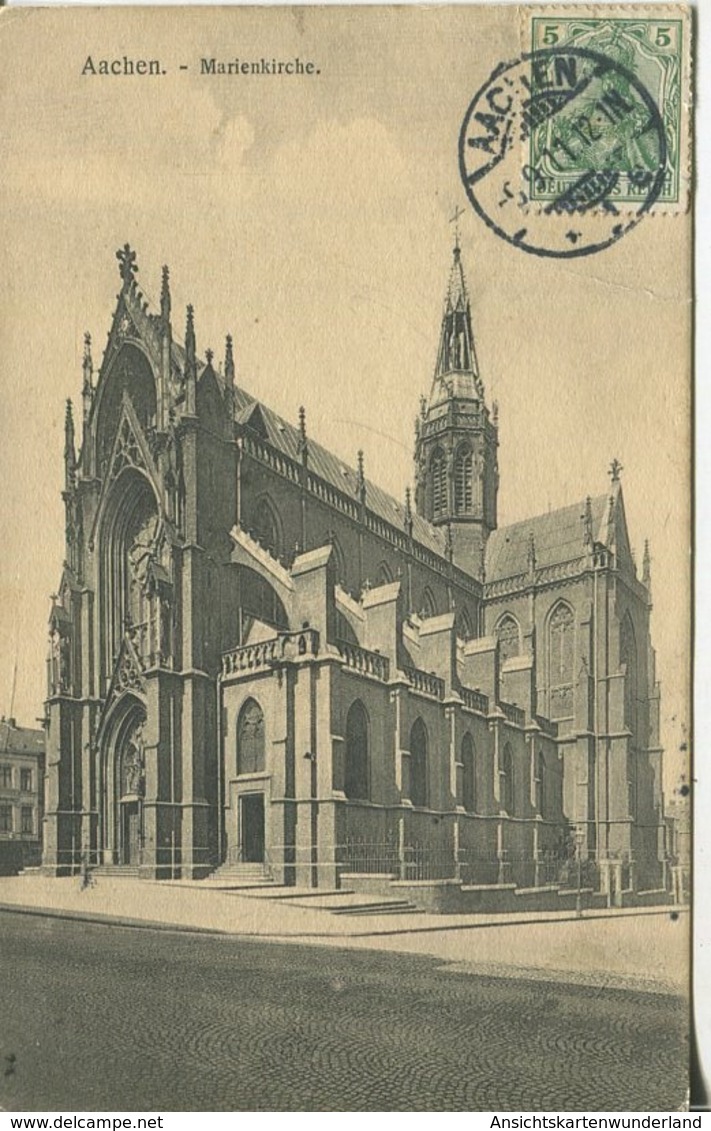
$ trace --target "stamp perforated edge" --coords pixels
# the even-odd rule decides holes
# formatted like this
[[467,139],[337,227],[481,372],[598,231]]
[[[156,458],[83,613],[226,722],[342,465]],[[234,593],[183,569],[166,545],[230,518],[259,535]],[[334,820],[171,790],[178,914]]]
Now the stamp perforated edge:
[[[656,200],[647,214],[647,218],[684,215],[689,212],[693,185],[692,121],[693,109],[693,35],[695,16],[694,9],[685,4],[632,4],[577,5],[561,4],[523,5],[519,7],[519,47],[521,54],[532,51],[532,18],[548,17],[563,19],[628,19],[635,18],[657,23],[665,19],[678,19],[682,25],[680,128],[679,133],[679,192],[677,201]],[[636,211],[635,206],[621,202],[618,206],[621,214],[630,215]],[[530,202],[527,208],[533,213],[542,212],[546,205]],[[523,152],[524,163],[528,161],[528,152]]]

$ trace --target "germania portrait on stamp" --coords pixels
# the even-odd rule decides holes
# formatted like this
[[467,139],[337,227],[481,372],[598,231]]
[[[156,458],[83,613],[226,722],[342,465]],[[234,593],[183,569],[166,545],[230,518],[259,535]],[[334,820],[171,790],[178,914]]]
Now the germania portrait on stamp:
[[[550,202],[574,183],[584,167],[583,146],[587,143],[618,151],[617,179],[611,194],[616,204],[637,205],[656,170],[659,149],[644,128],[645,112],[626,104],[635,79],[647,93],[663,124],[666,154],[664,173],[654,204],[688,208],[690,160],[689,153],[689,71],[688,30],[681,7],[664,7],[635,14],[635,5],[594,12],[554,7],[525,16],[524,28],[529,27],[531,53],[553,49],[562,54],[575,47],[595,51],[610,62],[603,98],[595,105],[588,96],[569,113],[532,124],[529,137],[531,169],[539,173],[530,180],[530,200]],[[621,78],[621,70],[628,74],[627,82]]]

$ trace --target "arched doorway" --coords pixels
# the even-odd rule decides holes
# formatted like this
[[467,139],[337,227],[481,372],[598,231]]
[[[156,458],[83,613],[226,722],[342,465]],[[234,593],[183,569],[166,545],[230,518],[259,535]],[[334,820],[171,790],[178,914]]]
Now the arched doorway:
[[103,784],[104,804],[102,808],[103,825],[101,838],[105,861],[135,868],[142,862],[144,836],[143,807],[145,792],[145,743],[144,734],[146,714],[143,704],[130,694],[122,704],[117,718],[108,735],[105,748]]

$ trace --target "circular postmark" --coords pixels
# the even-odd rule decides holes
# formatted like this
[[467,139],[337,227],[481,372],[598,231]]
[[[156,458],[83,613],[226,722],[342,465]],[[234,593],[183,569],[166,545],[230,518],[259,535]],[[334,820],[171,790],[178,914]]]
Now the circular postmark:
[[573,257],[591,254],[611,245],[636,226],[660,194],[667,171],[667,151],[664,122],[649,92],[635,74],[608,56],[583,48],[553,48],[529,53],[512,62],[501,64],[473,98],[462,122],[459,141],[460,172],[470,203],[490,228],[513,245],[544,257]]

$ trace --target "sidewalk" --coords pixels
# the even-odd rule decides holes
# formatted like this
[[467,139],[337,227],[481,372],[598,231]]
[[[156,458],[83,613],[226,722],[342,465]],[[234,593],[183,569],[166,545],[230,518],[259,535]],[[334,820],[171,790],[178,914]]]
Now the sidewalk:
[[435,915],[413,911],[402,914],[333,914],[332,908],[364,903],[364,897],[274,888],[221,890],[190,883],[152,882],[102,877],[91,887],[81,892],[78,878],[57,879],[36,876],[0,877],[0,912],[15,910],[125,925],[217,933],[282,942],[404,952],[442,959],[452,971],[495,976],[550,979],[604,987],[684,994],[688,983],[689,949],[689,916],[684,909],[655,908],[586,912],[581,920],[566,912],[507,915]]

